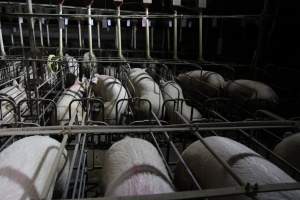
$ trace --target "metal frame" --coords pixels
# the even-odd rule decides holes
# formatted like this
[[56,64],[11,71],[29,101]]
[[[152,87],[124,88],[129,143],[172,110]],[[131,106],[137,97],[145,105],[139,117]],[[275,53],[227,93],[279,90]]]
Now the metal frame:
[[[295,120],[287,120],[268,111],[258,110],[251,116],[254,120],[264,118],[264,120],[242,121],[231,121],[216,111],[216,107],[211,104],[222,99],[208,99],[205,103],[207,109],[193,101],[193,105],[201,111],[205,110],[208,118],[201,122],[191,122],[183,117],[178,110],[174,109],[177,116],[182,120],[183,124],[175,124],[171,125],[159,119],[153,112],[149,100],[134,98],[134,94],[129,94],[129,98],[117,101],[116,108],[121,101],[131,102],[128,109],[134,113],[134,103],[146,100],[149,104],[149,119],[142,121],[134,121],[129,125],[106,125],[103,112],[103,121],[95,122],[90,119],[90,113],[93,102],[100,103],[104,112],[104,106],[101,99],[91,99],[91,92],[88,86],[88,97],[83,99],[74,99],[69,105],[69,121],[66,126],[24,127],[26,123],[1,124],[0,133],[0,139],[6,138],[0,147],[0,151],[19,136],[42,135],[63,136],[55,161],[48,176],[47,182],[42,194],[42,199],[46,199],[49,191],[53,184],[59,161],[64,149],[69,148],[74,151],[67,183],[62,198],[82,198],[86,196],[88,181],[88,170],[93,170],[95,166],[91,169],[87,169],[87,148],[91,145],[88,139],[94,140],[94,136],[105,136],[107,147],[125,135],[132,135],[149,139],[154,143],[167,167],[168,172],[172,178],[171,166],[175,164],[170,158],[170,152],[174,153],[180,162],[182,162],[197,188],[197,191],[177,192],[167,194],[127,197],[121,199],[138,199],[142,198],[153,199],[194,199],[225,196],[246,195],[253,198],[257,193],[296,190],[300,190],[300,183],[284,183],[265,185],[258,185],[251,183],[245,183],[230,167],[223,159],[219,157],[209,145],[204,141],[204,133],[218,136],[221,131],[232,131],[245,138],[269,154],[276,157],[288,170],[292,174],[299,177],[300,171],[272,152],[266,145],[259,141],[253,131],[258,130],[262,132],[258,135],[267,135],[279,141],[283,139],[275,131],[288,130],[295,132],[300,130],[300,122]],[[190,18],[199,19],[199,58],[203,63],[202,46],[202,19],[209,18],[225,18],[236,19],[245,18],[250,19],[260,17],[256,15],[215,16],[197,15],[163,14],[155,14],[149,15],[148,10],[144,13],[121,11],[119,6],[117,10],[103,10],[93,9],[88,5],[88,14],[62,14],[62,8],[73,10],[77,8],[59,5],[59,14],[32,13],[32,0],[28,0],[28,4],[18,4],[28,6],[29,14],[23,13],[16,13],[0,14],[5,17],[29,17],[31,21],[30,26],[32,30],[33,42],[30,47],[36,47],[34,34],[33,17],[44,17],[48,19],[67,18],[78,20],[89,20],[89,53],[93,52],[91,19],[117,18],[118,24],[118,58],[97,58],[97,63],[132,64],[163,64],[159,75],[165,79],[175,80],[173,74],[168,72],[168,66],[175,65],[174,69],[178,70],[178,66],[187,65],[203,70],[197,63],[178,59],[177,50],[177,19]],[[202,143],[224,168],[237,182],[240,186],[229,188],[202,190],[200,185],[180,154],[180,150],[176,146],[177,140],[185,146],[189,139],[198,140]],[[121,19],[138,19],[143,17],[147,18],[146,32],[147,59],[131,58],[124,60],[121,42]],[[174,46],[173,59],[150,59],[149,28],[148,19],[174,19]],[[34,96],[30,94],[29,98],[18,103],[18,107],[25,102],[37,105],[37,113],[40,118],[46,111],[40,112],[39,105],[43,102],[49,102],[54,108],[54,113],[57,113],[55,101],[44,98],[54,91],[54,87],[41,98],[39,91],[51,78],[37,85]],[[71,112],[71,104],[76,101],[87,102],[87,112],[83,113],[83,120],[79,126]],[[36,64],[45,62],[45,58],[36,58],[28,60],[22,58],[6,56],[5,61],[30,61],[33,65],[33,79],[37,78]],[[117,75],[122,83],[126,83],[126,68]],[[63,58],[62,30],[60,26],[60,57]],[[54,75],[64,77],[65,66]],[[48,5],[43,4],[42,8],[56,9],[57,5]],[[20,37],[23,38],[22,25],[19,20]],[[120,199],[113,197],[93,198],[96,199]],[[50,43],[49,31],[47,27],[47,43]],[[71,181],[73,170],[75,174],[75,182]],[[22,38],[21,46],[24,56],[24,44]],[[118,122],[118,109],[116,109],[116,122]],[[184,102],[184,99],[177,99],[172,101]],[[134,37],[133,46],[136,47],[136,37]],[[24,66],[28,70],[26,75],[30,77],[28,66]],[[84,49],[78,48],[79,56]],[[64,85],[63,80],[56,84],[55,88],[59,86],[60,82]],[[71,139],[75,136],[75,142],[70,144]],[[83,47],[81,38],[78,46]],[[53,99],[57,98],[60,93],[57,93]],[[91,75],[96,71],[92,68]],[[84,62],[79,58],[78,63]],[[93,15],[92,11],[99,11]],[[81,35],[81,26],[78,31]],[[4,49],[4,43],[0,47]],[[67,195],[71,190],[71,196]],[[52,106],[48,105],[46,110]],[[85,10],[87,8],[78,8]],[[0,2],[0,6],[4,3]],[[14,128],[6,128],[10,126]]]

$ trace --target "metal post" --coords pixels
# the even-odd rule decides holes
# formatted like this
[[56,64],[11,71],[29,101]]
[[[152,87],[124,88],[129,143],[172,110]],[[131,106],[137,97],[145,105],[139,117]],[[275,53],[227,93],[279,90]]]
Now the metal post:
[[199,17],[199,58],[198,56],[199,61],[203,61],[203,17],[202,12],[200,12]]
[[[30,44],[31,48],[32,49],[36,47],[35,32],[34,23],[34,18],[32,17],[28,18],[30,19],[29,33],[29,37],[31,37],[30,42],[31,40]],[[32,2],[31,0],[27,0],[29,14],[32,14],[33,13],[32,6]]]
[[0,42],[1,56],[6,56],[6,53],[5,52],[3,39],[2,32],[1,19],[0,20]]
[[98,44],[98,48],[101,49],[101,38],[100,35],[101,34],[100,30],[101,32],[100,27],[100,21],[97,21],[97,32]]
[[151,48],[153,51],[154,47],[154,27],[152,26],[150,30],[151,30]]
[[133,48],[136,49],[137,47],[137,37],[136,39],[137,31],[137,27],[135,24],[133,27],[133,39],[134,37],[133,44]]
[[39,23],[40,35],[40,43],[42,47],[44,47],[43,38],[43,34],[42,23],[42,19],[39,19]]
[[91,5],[88,5],[88,11],[89,19],[88,17],[89,22],[88,25],[89,41],[89,49],[90,57],[93,53],[93,49],[92,34],[92,26],[91,22],[92,24],[91,11]]
[[178,39],[177,36],[178,31],[177,28],[177,12],[175,9],[174,14],[174,48],[173,57],[174,59],[178,59],[177,50]]
[[170,50],[170,29],[168,26],[167,31],[167,49],[169,53]]
[[81,22],[82,21],[78,20],[78,33],[79,43],[79,47],[82,48],[82,37],[81,26]]
[[47,39],[47,46],[50,47],[50,40],[49,29],[49,25],[47,21],[46,25],[46,29]]
[[[59,55],[62,59],[63,55],[63,24],[62,22],[63,18],[61,17],[59,17]],[[62,4],[59,4],[59,14],[62,15]]]
[[14,35],[13,30],[10,35],[11,39],[11,43],[13,47],[15,45],[14,40]]
[[23,22],[23,18],[21,17],[19,17],[18,21],[19,23],[19,27],[20,41],[22,47],[24,47],[23,35],[22,24]]
[[149,12],[148,7],[145,8],[146,16],[146,55],[147,59],[151,59],[150,50],[150,45],[149,30],[149,22],[148,18],[149,16]]
[[121,25],[120,10],[120,6],[121,5],[117,6],[117,17],[118,15],[117,22],[117,29],[118,41],[117,39],[118,43],[118,55],[120,58],[124,58],[123,54],[122,53],[122,44],[121,29]]
[[65,47],[67,47],[68,41],[68,29],[66,24],[65,29]]
[[116,25],[115,28],[115,48],[118,49],[118,32],[117,34],[118,30]]

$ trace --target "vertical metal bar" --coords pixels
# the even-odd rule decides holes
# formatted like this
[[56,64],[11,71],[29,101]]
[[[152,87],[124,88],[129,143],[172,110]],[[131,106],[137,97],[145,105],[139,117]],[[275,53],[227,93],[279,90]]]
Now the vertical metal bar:
[[153,51],[154,47],[154,27],[152,26],[150,30],[151,30],[151,48]]
[[199,17],[199,53],[198,57],[199,56],[198,58],[201,62],[203,59],[203,17],[202,12],[200,12]]
[[[34,18],[32,17],[28,18],[30,19],[30,23],[29,30],[30,30],[29,35],[31,38],[32,42],[30,42],[31,48],[35,48],[36,46],[35,33],[34,22]],[[29,14],[32,14],[33,13],[32,6],[32,0],[27,0],[27,2]]]
[[68,29],[66,25],[65,27],[65,47],[67,47],[68,43]]
[[121,29],[121,25],[120,10],[120,6],[117,6],[117,17],[118,15],[117,22],[117,27],[118,33],[117,31],[118,39],[118,55],[120,58],[124,58],[123,54],[122,53],[122,44]]
[[100,21],[97,21],[97,32],[98,44],[98,48],[101,49],[101,35],[99,34],[101,34],[100,30],[101,32],[100,27]]
[[167,31],[167,49],[169,53],[170,50],[170,29],[168,26]]
[[22,27],[23,19],[24,18],[20,17],[18,19],[19,24],[19,28],[20,40],[21,46],[24,47],[23,35],[23,31]]
[[49,25],[47,21],[46,25],[46,29],[47,41],[47,46],[50,47],[50,40],[49,29]]
[[89,22],[88,25],[89,41],[89,49],[90,57],[93,53],[93,49],[92,34],[92,26],[91,22],[92,24],[91,11],[91,5],[89,5],[88,7],[88,11],[89,19],[88,17]]
[[177,24],[177,12],[175,9],[174,14],[174,39],[173,43],[174,41],[174,45],[173,49],[174,47],[173,57],[174,59],[178,59],[177,50],[178,39],[177,35],[178,37],[177,33],[178,35]]
[[46,182],[42,192],[41,195],[41,199],[47,199],[50,187],[53,182],[55,177],[56,177],[57,171],[58,166],[62,156],[68,139],[68,134],[64,135],[64,136],[58,151],[56,155],[55,159]]
[[13,47],[15,45],[14,38],[13,30],[10,35],[11,39],[11,43]]
[[148,18],[149,16],[149,12],[148,7],[145,8],[146,18],[146,55],[147,59],[151,59],[150,50],[150,45],[149,30],[149,22]]
[[79,47],[82,48],[82,37],[81,26],[81,22],[82,21],[78,20],[78,35],[79,43]]
[[[63,26],[62,22],[63,18],[61,17],[59,17],[59,55],[62,59],[63,55],[63,29],[62,25]],[[62,15],[62,4],[59,4],[59,14]]]
[[0,42],[1,56],[6,56],[5,49],[4,48],[4,44],[3,40],[2,31],[1,18],[0,20]]
[[42,23],[42,19],[39,19],[39,23],[40,37],[40,43],[42,47],[44,47],[43,38],[43,34]]
[[137,27],[138,26],[134,25],[133,30],[133,38],[134,36],[133,44],[133,48],[136,49],[137,49]]
[[118,34],[117,31],[118,33],[117,26],[115,26],[115,27],[115,48],[118,49]]

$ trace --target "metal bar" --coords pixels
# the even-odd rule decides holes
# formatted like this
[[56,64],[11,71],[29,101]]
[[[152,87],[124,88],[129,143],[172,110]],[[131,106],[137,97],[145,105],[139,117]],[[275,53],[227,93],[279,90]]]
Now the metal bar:
[[91,11],[91,5],[88,5],[88,17],[89,15],[88,19],[88,23],[89,21],[88,26],[89,42],[89,47],[90,59],[91,61],[91,57],[93,53],[93,48],[92,33],[92,26],[91,22],[92,24]]
[[5,52],[3,38],[2,31],[1,18],[0,19],[0,44],[1,56],[6,56],[6,53]]
[[119,199],[126,200],[141,200],[139,199],[147,200],[151,200],[166,199],[170,200],[197,199],[213,198],[222,197],[228,197],[232,196],[247,195],[253,195],[263,193],[276,192],[281,191],[285,191],[300,190],[300,183],[280,183],[278,184],[268,184],[255,186],[243,187],[230,187],[214,189],[197,190],[193,191],[175,192],[171,193],[159,194],[146,195],[134,196],[110,197],[86,198],[81,200],[121,200]]
[[58,134],[62,134],[61,131],[67,129],[69,132],[69,134],[90,133],[99,134],[108,133],[134,133],[157,132],[165,132],[163,131],[172,132],[200,131],[223,130],[237,130],[242,129],[246,130],[265,129],[291,128],[293,129],[298,128],[299,122],[291,121],[241,121],[239,122],[221,122],[199,123],[190,125],[182,124],[174,125],[152,126],[148,125],[128,126],[120,126],[112,125],[103,127],[87,126],[67,126],[69,127],[60,126],[31,127],[19,128],[0,129],[0,136],[17,135],[30,135],[39,134],[43,135],[48,134],[53,135]]
[[[62,20],[64,19],[61,17],[59,17],[59,55],[62,59],[63,55],[63,27],[62,27],[63,25]],[[63,11],[63,9],[62,4],[59,4],[59,14],[61,15]]]
[[[9,17],[13,16],[15,17],[19,16],[28,17],[43,17],[48,18],[67,17],[73,19],[85,19],[90,17],[84,14],[57,14],[37,13],[32,14],[24,13],[1,13],[0,16]],[[259,15],[203,15],[201,16],[205,19],[257,19],[261,16]],[[150,19],[173,19],[175,15],[171,14],[152,14],[147,17]],[[113,14],[93,14],[95,15],[91,15],[91,17],[96,19],[111,18],[118,18],[118,16]],[[129,15],[122,15],[121,18],[124,19],[140,19],[148,16],[144,15],[146,14],[135,15],[137,14],[133,14]],[[186,15],[180,14],[182,15],[178,15],[178,17],[188,19],[199,19],[199,15]]]
[[23,34],[22,24],[23,22],[23,18],[21,18],[19,17],[18,21],[19,25],[19,29],[20,41],[21,47],[24,47]]
[[87,152],[85,149],[82,165],[82,169],[80,177],[80,183],[78,193],[78,199],[80,199],[82,195],[82,191],[84,191],[84,183],[85,179],[84,181],[85,169],[85,164],[87,156]]
[[[300,170],[295,167],[291,164],[276,154],[271,150],[268,148],[263,144],[250,135],[244,130],[240,129],[237,130],[239,131],[246,137],[259,146],[273,156],[285,165],[296,172],[297,172],[298,175],[300,175]],[[211,112],[215,114],[215,115],[221,119],[226,122],[230,122],[230,121],[221,115],[214,111]],[[299,123],[300,122],[296,122],[298,125],[297,124],[299,130]],[[266,129],[263,127],[259,129]]]
[[150,30],[151,40],[150,39],[151,43],[151,50],[155,49],[154,48],[154,27],[152,26]]
[[198,45],[199,49],[199,55],[198,57],[199,61],[203,61],[203,17],[202,12],[200,12],[199,17],[199,47]]
[[55,160],[51,169],[49,173],[49,175],[46,182],[41,194],[41,199],[47,199],[50,187],[54,181],[54,179],[56,176],[57,172],[57,168],[61,159],[61,155],[62,155],[68,139],[68,135],[66,134],[65,134],[61,143],[59,150],[56,155]]
[[47,42],[47,46],[50,47],[50,39],[49,26],[48,22],[46,22],[46,28]]
[[118,18],[117,19],[117,34],[118,38],[117,36],[118,40],[117,38],[118,44],[118,55],[121,59],[124,58],[124,57],[122,53],[122,44],[121,29],[121,25],[120,10],[120,6],[121,5],[117,6],[117,14]]
[[29,29],[30,30],[29,33],[30,36],[28,37],[30,37],[32,41],[30,42],[31,48],[37,47],[36,46],[35,34],[34,21],[33,15],[32,4],[32,0],[27,0],[28,9],[30,22]]
[[43,36],[42,20],[43,19],[39,19],[39,23],[40,37],[40,43],[42,47],[44,47]]
[[178,49],[178,36],[177,38],[178,34],[178,29],[177,16],[177,12],[175,9],[174,14],[174,31],[173,29],[174,33],[174,39],[173,43],[174,41],[174,45],[173,49],[174,47],[173,57],[174,59],[178,59],[177,51]]
[[136,50],[137,48],[137,27],[135,24],[133,27],[133,39],[134,37],[133,42],[133,49]]
[[97,21],[97,34],[98,38],[97,36],[98,40],[98,47],[100,50],[101,46],[101,37],[100,33],[101,35],[100,25],[100,21]]
[[[220,157],[217,154],[206,142],[199,132],[197,131],[193,131],[193,133],[204,146],[211,154],[224,168],[232,177],[240,186],[244,186],[245,184],[243,180],[233,171],[229,164]],[[186,119],[177,111],[174,112],[181,118],[186,124],[190,125],[190,122]]]
[[146,57],[147,59],[151,59],[150,50],[150,44],[149,29],[149,18],[148,20],[149,15],[149,11],[148,7],[145,8],[145,12],[146,18],[145,16],[146,22]]
[[81,26],[81,22],[82,21],[78,20],[78,34],[79,44],[79,48],[82,48],[82,35]]
[[65,47],[69,46],[68,45],[68,28],[69,27],[65,26]]
[[10,35],[11,39],[11,43],[13,47],[15,44],[14,39],[14,35],[12,31]]
[[79,134],[78,137],[78,141],[75,146],[71,162],[70,167],[69,173],[68,174],[66,183],[64,189],[62,198],[66,199],[67,197],[68,192],[71,178],[74,166],[76,159],[79,146],[79,144],[81,140],[81,134]]
[[15,136],[10,136],[0,148],[0,152],[2,152],[7,146],[10,142],[12,142]]
[[[76,172],[75,181],[73,189],[72,198],[73,199],[75,198],[76,192],[78,181],[78,180],[80,173],[80,165],[82,164],[82,160],[84,155],[84,149],[86,141],[86,134],[84,134],[81,147],[80,155],[78,164],[78,168]],[[79,142],[80,144],[80,141]]]
[[169,53],[170,49],[170,29],[168,25],[167,30],[167,50]]

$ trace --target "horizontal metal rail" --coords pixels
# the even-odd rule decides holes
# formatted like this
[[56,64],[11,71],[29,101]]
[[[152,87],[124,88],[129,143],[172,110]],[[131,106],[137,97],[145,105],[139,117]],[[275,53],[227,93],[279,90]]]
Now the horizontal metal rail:
[[91,126],[56,126],[34,127],[18,128],[0,129],[0,136],[19,135],[33,135],[37,134],[44,135],[49,135],[64,134],[64,130],[68,132],[68,134],[91,133],[98,134],[129,133],[138,133],[161,132],[183,132],[196,131],[227,130],[238,130],[242,129],[246,130],[265,129],[273,129],[284,128],[299,129],[299,122],[295,121],[241,121],[239,122],[225,122],[203,123],[188,125],[184,124],[172,125],[165,125],[161,126],[149,125],[127,126],[114,126],[112,125],[103,127]]
[[[85,19],[91,17],[97,19],[117,18],[126,19],[141,19],[145,17],[147,15],[143,14],[137,15],[136,14],[126,15],[121,15],[119,16],[115,14],[95,14],[91,15],[83,14],[58,14],[36,13],[32,14],[26,13],[2,13],[0,16],[6,17],[4,16],[12,17],[10,16],[17,17],[37,17],[50,18],[65,17],[71,19]],[[194,19],[198,19],[201,17],[198,15],[186,15],[180,14],[176,16],[173,15],[175,14],[151,14],[146,17],[150,19],[172,19],[176,17],[177,18]],[[202,15],[202,18],[218,18],[235,19],[248,18],[253,19],[258,18],[261,16],[259,15]]]
[[160,199],[177,200],[190,199],[188,200],[194,199],[224,197],[241,195],[245,195],[252,196],[256,194],[263,193],[275,192],[279,191],[283,191],[300,190],[300,183],[280,183],[278,184],[252,185],[247,185],[244,187],[233,187],[214,189],[209,189],[193,191],[176,192],[172,193],[159,194],[149,195],[133,196],[111,197],[86,198],[81,200],[141,200],[139,199],[148,200],[156,200]]

